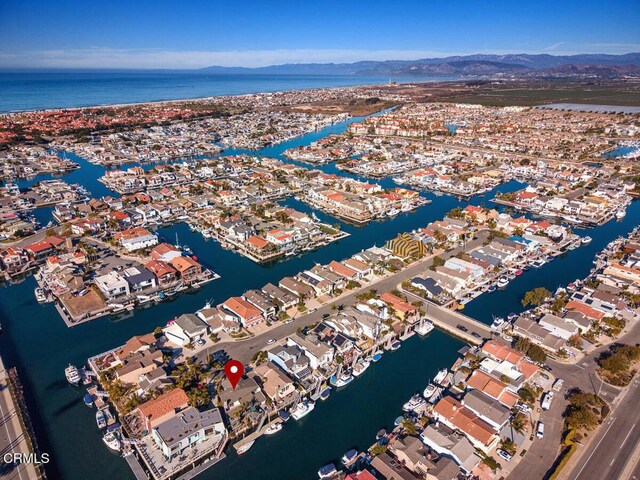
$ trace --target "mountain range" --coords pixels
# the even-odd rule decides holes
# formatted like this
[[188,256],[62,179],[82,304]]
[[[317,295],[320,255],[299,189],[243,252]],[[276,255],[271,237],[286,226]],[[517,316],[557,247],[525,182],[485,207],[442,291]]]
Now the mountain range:
[[306,63],[274,65],[256,68],[211,66],[198,70],[205,73],[251,74],[342,75],[391,76],[472,76],[505,74],[543,76],[588,75],[611,77],[629,74],[640,74],[640,53],[630,53],[622,55],[594,54],[585,54],[558,56],[546,54],[509,54],[505,55],[481,54],[412,60],[363,61],[351,63]]

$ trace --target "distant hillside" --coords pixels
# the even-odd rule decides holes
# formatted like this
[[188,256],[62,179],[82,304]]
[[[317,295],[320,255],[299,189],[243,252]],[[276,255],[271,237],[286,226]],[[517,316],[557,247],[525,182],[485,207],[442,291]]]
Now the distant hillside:
[[199,70],[202,72],[236,74],[286,74],[309,75],[368,75],[391,76],[463,76],[509,74],[553,75],[576,74],[611,76],[633,73],[637,73],[640,66],[640,53],[632,53],[623,55],[585,54],[566,56],[555,56],[546,54],[532,55],[525,54],[491,55],[482,54],[413,60],[366,61],[351,63],[333,63],[285,64],[254,68],[212,66]]

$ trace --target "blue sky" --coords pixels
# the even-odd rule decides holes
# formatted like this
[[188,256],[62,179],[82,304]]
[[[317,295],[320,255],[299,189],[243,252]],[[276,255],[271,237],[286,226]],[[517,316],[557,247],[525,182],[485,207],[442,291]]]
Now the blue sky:
[[0,67],[135,68],[197,68],[211,65],[256,66],[292,62],[350,62],[360,60],[406,59],[477,53],[539,53],[562,54],[585,53],[623,53],[640,51],[640,1],[546,0],[477,1],[455,0],[379,1],[375,0],[307,1],[268,0],[254,1],[187,0],[183,1],[109,0],[0,0]]

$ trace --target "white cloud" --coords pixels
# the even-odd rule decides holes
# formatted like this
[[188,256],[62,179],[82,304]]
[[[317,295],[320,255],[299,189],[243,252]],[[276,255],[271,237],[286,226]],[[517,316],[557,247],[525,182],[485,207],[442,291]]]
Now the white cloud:
[[[150,49],[116,49],[104,47],[93,47],[84,49],[44,50],[16,53],[0,52],[0,68],[76,68],[181,69],[200,68],[213,65],[257,67],[285,63],[346,63],[364,60],[409,60],[467,54],[477,52],[453,52],[414,50],[318,49],[240,50],[236,51],[185,51]],[[559,42],[544,49],[542,51],[558,54],[591,53],[610,53],[615,54],[640,51],[640,45],[634,44],[599,43],[579,45]],[[500,50],[483,48],[482,53],[486,54],[533,53],[541,53],[517,50]]]

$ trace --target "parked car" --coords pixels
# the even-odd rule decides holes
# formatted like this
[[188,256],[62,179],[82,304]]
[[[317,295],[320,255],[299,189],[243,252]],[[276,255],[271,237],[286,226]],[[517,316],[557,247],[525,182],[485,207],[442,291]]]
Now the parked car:
[[543,438],[544,434],[544,425],[542,421],[539,421],[537,427],[536,434],[537,438]]
[[205,343],[206,343],[204,339],[199,339],[196,341],[196,345],[201,347],[205,345]]
[[468,328],[463,325],[459,324],[455,327],[458,329],[464,332],[468,332]]
[[532,409],[529,406],[525,404],[518,404],[517,407],[520,412],[524,414],[526,414],[530,413]]
[[288,324],[289,324],[293,322],[295,320],[292,318],[290,318],[283,323]]
[[499,456],[504,459],[504,460],[509,461],[512,459],[512,455],[505,451],[500,449],[499,448],[496,452],[498,456]]
[[562,390],[564,384],[564,380],[560,378],[557,378],[553,384],[552,389],[559,392],[560,391]]
[[548,391],[544,396],[541,403],[541,407],[543,410],[547,410],[550,408],[552,400],[553,400],[553,393],[552,391]]
[[268,340],[267,343],[269,345],[273,344],[273,342],[274,344],[276,340],[272,338]]
[[472,336],[476,338],[480,339],[483,337],[480,334],[474,331],[474,332],[471,333]]

